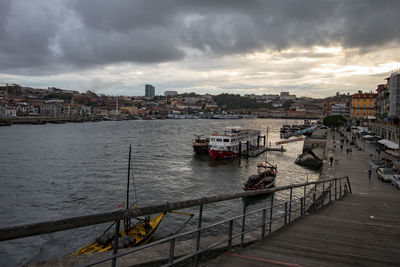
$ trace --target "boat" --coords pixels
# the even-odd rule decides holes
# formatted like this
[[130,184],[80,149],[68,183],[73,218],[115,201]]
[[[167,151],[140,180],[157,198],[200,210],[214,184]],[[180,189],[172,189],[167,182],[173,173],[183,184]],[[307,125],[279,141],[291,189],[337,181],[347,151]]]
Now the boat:
[[251,175],[245,183],[244,183],[242,188],[246,191],[253,190],[265,189],[274,186],[276,178],[277,172],[277,166],[271,164],[267,162],[263,163],[259,163],[257,166],[258,173],[255,175]]
[[[157,229],[163,218],[165,214],[161,213],[156,216],[157,217],[151,218],[148,215],[144,218],[134,218],[140,220],[137,224],[130,226],[127,235],[125,230],[120,231],[119,236],[118,244],[118,248],[134,247],[146,244],[152,237],[154,233]],[[89,254],[95,252],[99,252],[97,253],[108,251],[112,249],[115,236],[113,232],[107,232],[101,236],[91,243],[83,247],[76,252],[75,255]]]
[[[119,231],[118,240],[118,248],[134,247],[146,244],[150,240],[165,216],[165,212],[163,212],[152,218],[149,216],[133,218],[133,219],[137,220],[137,223],[132,223],[131,218],[127,219],[124,219],[124,230]],[[115,238],[114,231],[109,231],[115,223],[113,223],[104,233],[93,242],[83,247],[77,251],[74,255],[90,254],[95,252],[99,253],[111,250],[113,247]],[[131,150],[131,145],[129,151],[128,176],[127,193],[126,208],[127,210],[131,208],[137,206],[129,206],[129,185]]]
[[[253,190],[265,189],[274,186],[277,173],[277,165],[270,164],[267,160],[267,153],[266,151],[265,158],[265,162],[257,164],[257,174],[255,175],[250,176],[246,182],[244,183],[242,188],[246,191]],[[266,138],[268,142],[269,132],[269,127],[267,127],[267,131]]]
[[201,135],[196,135],[195,139],[192,146],[195,153],[199,155],[208,155],[209,145],[209,138]]
[[258,147],[258,139],[261,132],[259,130],[243,129],[231,128],[219,133],[215,132],[210,136],[209,147],[209,155],[213,160],[217,159],[221,159],[232,158],[240,156],[243,152],[247,152],[251,147]]

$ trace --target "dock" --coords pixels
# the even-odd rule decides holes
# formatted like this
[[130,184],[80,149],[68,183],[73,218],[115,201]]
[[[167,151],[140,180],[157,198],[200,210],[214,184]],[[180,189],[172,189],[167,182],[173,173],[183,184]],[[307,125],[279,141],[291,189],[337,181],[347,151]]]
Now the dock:
[[350,179],[353,193],[345,198],[331,203],[320,209],[296,220],[261,240],[243,248],[235,248],[209,262],[201,264],[201,266],[336,266],[399,266],[398,252],[400,248],[400,191],[390,184],[378,180],[375,173],[368,180],[367,170],[369,169],[368,164],[374,156],[374,147],[369,144],[365,144],[365,152],[354,149],[351,155],[346,154],[346,146],[341,152],[337,144],[336,148],[332,136],[335,134],[336,143],[340,136],[336,133],[328,133],[328,151],[334,158],[333,167],[328,167],[327,176],[334,177],[348,175]]
[[282,147],[267,147],[266,150],[269,151],[284,152],[288,151],[284,148]]

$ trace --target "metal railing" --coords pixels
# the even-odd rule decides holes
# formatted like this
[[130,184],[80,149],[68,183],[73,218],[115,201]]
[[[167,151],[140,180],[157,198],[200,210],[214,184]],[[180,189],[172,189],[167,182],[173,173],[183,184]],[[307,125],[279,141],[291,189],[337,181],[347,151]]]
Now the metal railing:
[[[193,207],[199,207],[198,221],[196,229],[167,237],[139,247],[135,247],[118,254],[118,245],[114,245],[113,254],[86,265],[91,266],[112,260],[112,266],[116,265],[117,258],[163,244],[169,244],[168,254],[163,266],[170,266],[194,258],[194,266],[198,265],[200,254],[223,245],[229,250],[234,245],[233,241],[239,239],[237,245],[244,246],[246,235],[258,229],[261,230],[261,239],[265,238],[267,230],[270,235],[275,225],[275,230],[306,214],[307,211],[320,208],[332,201],[340,199],[345,195],[351,193],[351,185],[348,177],[342,177],[279,187],[254,191],[220,195],[190,200],[140,208],[131,209],[65,219],[54,221],[9,227],[0,229],[0,241],[9,240],[49,233],[98,224],[106,222],[115,222],[115,244],[118,244],[119,222],[124,219]],[[234,217],[204,226],[202,225],[203,217],[203,209],[206,204],[214,203],[242,198],[243,207],[242,214]],[[227,225],[226,237],[204,247],[200,247],[201,233],[215,228],[222,229],[223,224]],[[176,256],[176,240],[195,235],[195,248],[192,253],[184,253],[181,257]],[[271,194],[269,202],[266,206],[247,213],[247,206],[246,200],[252,197]],[[289,191],[289,198],[274,203],[275,193]],[[261,214],[261,221],[254,225],[246,224],[246,219]],[[292,192],[296,189],[304,189],[294,197]],[[239,231],[234,233],[234,222],[240,227]]]

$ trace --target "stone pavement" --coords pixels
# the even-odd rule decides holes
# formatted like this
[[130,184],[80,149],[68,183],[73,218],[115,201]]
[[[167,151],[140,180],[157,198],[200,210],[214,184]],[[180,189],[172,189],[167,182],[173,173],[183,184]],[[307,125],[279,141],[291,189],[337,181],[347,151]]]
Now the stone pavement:
[[[316,212],[309,214],[278,230],[263,240],[256,242],[246,248],[236,248],[207,263],[203,263],[202,266],[355,266],[400,266],[399,252],[400,248],[400,191],[390,184],[377,179],[374,171],[369,181],[367,172],[369,168],[368,164],[375,156],[375,146],[365,143],[365,150],[360,151],[353,146],[351,155],[346,153],[346,148],[351,146],[345,145],[341,153],[340,148],[339,135],[335,132],[335,145],[332,139],[332,133],[329,133],[327,156],[333,155],[334,159],[333,167],[329,167],[327,179],[331,176],[340,177],[349,176],[353,194],[345,197],[341,200],[329,204]],[[358,141],[361,147],[364,148],[364,142]]]

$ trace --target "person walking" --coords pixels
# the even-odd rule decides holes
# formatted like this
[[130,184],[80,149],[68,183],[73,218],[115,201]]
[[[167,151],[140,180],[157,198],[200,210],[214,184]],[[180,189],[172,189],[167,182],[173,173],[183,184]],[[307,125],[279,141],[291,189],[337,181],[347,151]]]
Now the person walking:
[[329,158],[330,162],[330,166],[334,165],[333,164],[333,156],[332,156]]
[[343,150],[343,144],[341,144],[340,147],[341,153]]
[[368,171],[368,176],[369,180],[371,180],[371,176],[372,172],[370,168]]

